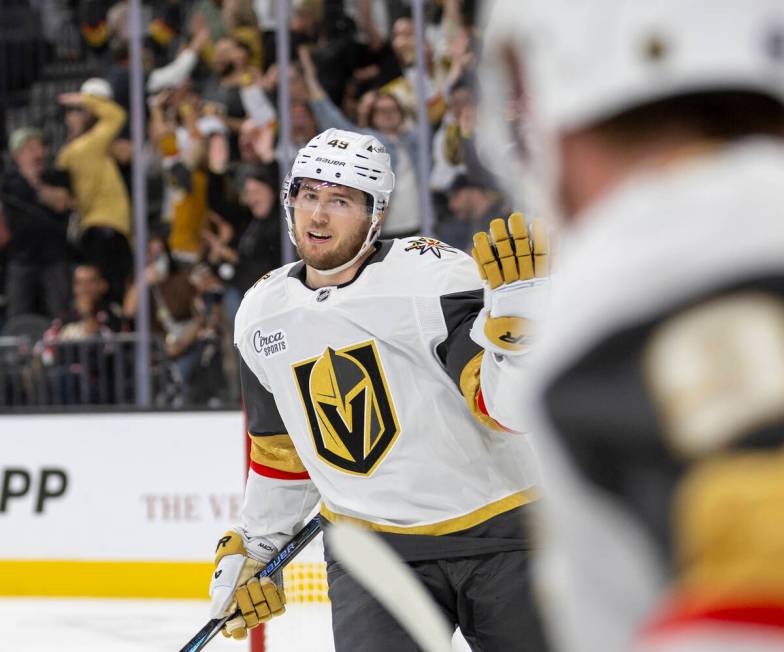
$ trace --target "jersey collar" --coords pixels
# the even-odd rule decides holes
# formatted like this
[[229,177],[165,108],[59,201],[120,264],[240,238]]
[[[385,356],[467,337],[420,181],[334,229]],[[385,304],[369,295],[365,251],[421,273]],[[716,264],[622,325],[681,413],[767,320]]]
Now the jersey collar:
[[[368,265],[383,261],[393,246],[395,240],[378,240],[374,245],[374,250],[365,260],[351,280],[334,287],[342,288],[350,285],[357,280]],[[316,290],[308,286],[306,282],[306,274],[305,263],[300,260],[289,270],[288,277],[297,279],[302,283],[304,287],[312,291]]]

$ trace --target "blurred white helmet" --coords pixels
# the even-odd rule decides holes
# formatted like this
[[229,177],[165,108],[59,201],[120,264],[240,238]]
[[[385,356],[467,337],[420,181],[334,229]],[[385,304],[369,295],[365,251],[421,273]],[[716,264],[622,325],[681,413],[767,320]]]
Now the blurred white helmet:
[[293,199],[297,194],[301,180],[306,178],[354,188],[366,193],[370,201],[369,211],[371,220],[366,238],[358,253],[349,261],[333,269],[319,270],[320,274],[331,275],[347,269],[366,252],[379,236],[381,219],[388,205],[395,182],[395,176],[391,169],[390,157],[382,143],[373,136],[335,129],[328,129],[310,140],[306,146],[300,149],[289,173],[283,183],[281,194],[281,200],[285,210],[289,236],[296,247],[293,210]]
[[[482,67],[483,96],[489,100],[483,107],[482,125],[491,132],[490,142],[484,145],[485,156],[498,155],[514,138],[524,141],[525,155],[539,159],[540,171],[533,177],[550,176],[557,163],[546,159],[554,156],[554,138],[558,133],[590,125],[628,109],[672,96],[705,91],[733,90],[759,92],[784,101],[784,2],[779,0],[496,0],[488,9]],[[498,113],[506,109],[515,102],[523,126],[515,133],[505,132]],[[508,160],[499,167],[508,168]]]
[[108,99],[113,99],[113,91],[109,82],[101,78],[89,78],[80,86],[80,93]]

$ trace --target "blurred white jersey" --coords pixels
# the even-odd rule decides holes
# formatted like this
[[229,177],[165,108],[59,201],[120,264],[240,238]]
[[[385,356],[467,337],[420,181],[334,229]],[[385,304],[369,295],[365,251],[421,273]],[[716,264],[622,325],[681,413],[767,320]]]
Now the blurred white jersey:
[[541,461],[547,519],[540,566],[558,650],[590,652],[784,649],[784,529],[780,528],[784,511],[784,196],[784,147],[767,140],[751,140],[635,177],[584,215],[574,228],[554,290],[552,310],[529,373],[534,384],[535,448]]

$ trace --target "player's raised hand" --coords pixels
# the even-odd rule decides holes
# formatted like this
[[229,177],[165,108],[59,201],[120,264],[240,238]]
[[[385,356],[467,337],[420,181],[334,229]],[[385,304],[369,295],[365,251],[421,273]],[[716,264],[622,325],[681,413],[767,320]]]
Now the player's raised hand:
[[528,351],[533,322],[542,318],[546,307],[549,281],[550,255],[549,237],[543,222],[535,220],[529,229],[522,214],[513,212],[506,222],[501,218],[491,221],[489,232],[475,233],[472,255],[476,262],[481,276],[486,283],[484,308],[476,318],[470,337],[486,350],[503,355],[519,355]]
[[[246,639],[247,631],[268,620],[285,612],[285,596],[281,577],[279,583],[268,577],[258,579],[254,577],[277,553],[276,548],[264,537],[247,538],[236,531],[229,531],[220,539],[216,550],[215,569],[210,586],[211,606],[211,618],[221,618],[229,615],[239,608],[241,614],[229,620],[222,631],[224,636],[239,639]],[[255,555],[251,556],[248,551],[249,546],[254,550]]]

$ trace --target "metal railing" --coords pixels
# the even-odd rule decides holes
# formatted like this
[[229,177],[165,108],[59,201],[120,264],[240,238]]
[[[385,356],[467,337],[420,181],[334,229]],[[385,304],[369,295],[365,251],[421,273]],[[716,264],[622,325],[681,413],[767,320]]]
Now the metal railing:
[[[123,333],[75,340],[33,342],[26,336],[0,337],[0,411],[16,408],[35,407],[90,407],[103,406],[130,407],[136,404],[135,355],[137,333]],[[150,378],[153,391],[151,407],[176,407],[183,392],[182,382],[175,367],[165,355],[163,341],[159,338],[152,338],[150,342],[151,355]]]

